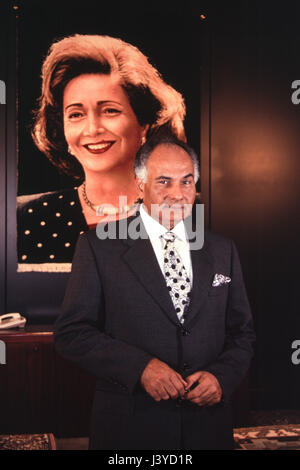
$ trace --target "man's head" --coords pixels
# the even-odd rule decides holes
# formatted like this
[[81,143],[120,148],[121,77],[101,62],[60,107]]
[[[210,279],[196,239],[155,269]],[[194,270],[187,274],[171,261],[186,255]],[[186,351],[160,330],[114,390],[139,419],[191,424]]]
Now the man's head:
[[196,196],[196,191],[195,184],[199,177],[199,168],[197,156],[193,150],[187,145],[173,136],[168,135],[167,137],[154,136],[147,141],[138,152],[135,161],[135,172],[144,204],[149,214],[167,228],[172,229],[176,224],[189,215]]

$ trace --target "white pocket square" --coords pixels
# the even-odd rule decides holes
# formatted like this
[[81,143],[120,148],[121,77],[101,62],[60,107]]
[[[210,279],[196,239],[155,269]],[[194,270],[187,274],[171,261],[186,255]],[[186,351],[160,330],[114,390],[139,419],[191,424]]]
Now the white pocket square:
[[231,282],[231,278],[226,276],[222,274],[215,274],[212,285],[213,286],[215,287],[220,286],[224,284],[230,283]]

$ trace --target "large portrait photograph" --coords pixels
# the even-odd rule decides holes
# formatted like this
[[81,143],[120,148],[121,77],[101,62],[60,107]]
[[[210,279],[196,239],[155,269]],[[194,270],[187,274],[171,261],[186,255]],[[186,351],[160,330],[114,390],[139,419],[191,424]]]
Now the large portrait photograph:
[[[140,9],[120,5],[116,8],[90,1],[77,6],[68,2],[60,2],[59,15],[54,7],[41,5],[41,2],[29,1],[21,5],[18,21],[18,115],[19,150],[18,155],[18,190],[17,235],[18,271],[69,271],[78,235],[82,233],[113,214],[118,218],[130,214],[136,207],[138,196],[134,183],[133,162],[137,150],[149,136],[165,128],[170,129],[179,138],[192,140],[198,151],[200,143],[200,94],[199,90],[201,59],[201,19],[197,9],[190,6],[169,5],[167,9],[158,5],[144,6]],[[121,194],[124,200],[119,204]]]

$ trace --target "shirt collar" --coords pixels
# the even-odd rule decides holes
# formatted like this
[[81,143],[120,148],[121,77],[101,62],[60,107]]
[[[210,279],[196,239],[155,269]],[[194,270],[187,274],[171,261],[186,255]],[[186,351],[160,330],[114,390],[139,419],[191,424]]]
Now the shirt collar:
[[[143,204],[141,204],[139,210],[144,224],[147,232],[150,238],[154,237],[159,238],[165,233],[169,231],[155,219],[149,215]],[[187,237],[184,222],[181,220],[171,231],[176,235],[179,240],[183,241],[187,241]]]

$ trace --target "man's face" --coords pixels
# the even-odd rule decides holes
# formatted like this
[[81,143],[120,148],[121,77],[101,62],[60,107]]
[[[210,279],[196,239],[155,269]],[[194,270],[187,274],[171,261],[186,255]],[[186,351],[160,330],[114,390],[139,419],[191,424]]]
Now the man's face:
[[145,184],[139,179],[139,187],[142,193],[143,200],[149,214],[167,228],[171,229],[179,222],[189,215],[195,199],[196,191],[194,180],[194,166],[192,160],[185,150],[178,146],[173,144],[162,144],[156,147],[148,159],[147,166],[147,180]]

